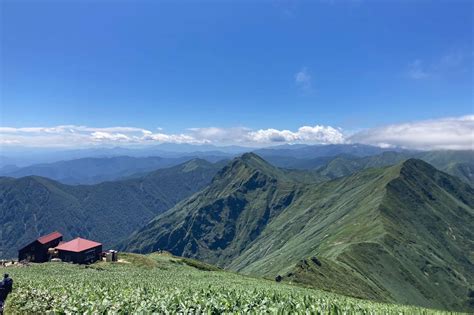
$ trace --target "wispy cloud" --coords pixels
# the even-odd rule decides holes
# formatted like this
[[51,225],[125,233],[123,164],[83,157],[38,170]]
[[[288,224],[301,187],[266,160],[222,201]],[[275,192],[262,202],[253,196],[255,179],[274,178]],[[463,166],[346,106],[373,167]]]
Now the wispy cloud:
[[440,68],[450,68],[450,69],[458,67],[462,65],[465,60],[466,56],[466,54],[461,51],[454,51],[442,56],[438,66]]
[[417,59],[408,64],[406,73],[409,78],[416,80],[441,77],[461,71],[469,70],[468,65],[467,67],[469,56],[463,50],[453,50],[429,62],[425,62],[425,60]]
[[97,128],[85,126],[67,125],[48,127],[26,127],[22,128],[0,127],[0,147],[18,146],[27,147],[83,147],[117,145],[125,146],[173,143],[229,145],[241,145],[259,147],[287,143],[324,144],[359,143],[374,145],[382,147],[402,147],[410,149],[474,149],[474,115],[437,119],[389,125],[361,131],[351,135],[340,128],[325,125],[303,126],[295,130],[270,128],[264,129],[252,129],[244,127],[221,128],[217,127],[189,128],[181,133],[168,133],[160,129],[155,132],[147,129],[134,127],[117,127]]
[[296,85],[303,91],[305,92],[309,92],[313,90],[312,83],[312,78],[306,67],[304,67],[298,72],[294,75]]
[[295,18],[296,16],[298,5],[298,1],[296,0],[274,0],[272,2],[275,8],[286,18]]
[[423,66],[423,61],[419,59],[417,59],[414,61],[409,65],[407,73],[410,78],[413,79],[417,80],[424,79],[429,77],[429,75]]

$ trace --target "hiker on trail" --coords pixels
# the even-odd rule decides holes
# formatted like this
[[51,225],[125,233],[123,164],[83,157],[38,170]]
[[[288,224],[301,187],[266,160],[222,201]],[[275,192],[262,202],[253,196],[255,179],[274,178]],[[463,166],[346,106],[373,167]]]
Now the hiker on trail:
[[13,288],[13,281],[9,276],[8,274],[4,274],[4,278],[2,282],[0,282],[0,314],[3,314],[4,303],[7,297],[11,292]]

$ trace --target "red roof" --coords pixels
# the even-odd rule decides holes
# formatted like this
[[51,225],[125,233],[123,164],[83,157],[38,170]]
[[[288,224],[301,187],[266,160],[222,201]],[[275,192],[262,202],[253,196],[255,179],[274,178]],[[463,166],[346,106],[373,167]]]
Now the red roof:
[[39,237],[37,240],[39,242],[44,245],[52,241],[62,237],[62,234],[56,231],[54,232],[44,236]]
[[92,241],[78,237],[78,238],[75,239],[65,243],[61,244],[56,247],[57,250],[61,250],[75,252],[80,252],[99,246],[103,245],[102,244],[97,242]]

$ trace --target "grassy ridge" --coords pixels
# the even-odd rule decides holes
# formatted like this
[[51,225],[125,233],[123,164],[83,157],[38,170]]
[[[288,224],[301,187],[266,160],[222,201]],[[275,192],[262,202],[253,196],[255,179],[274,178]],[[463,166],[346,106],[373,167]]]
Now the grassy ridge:
[[[210,186],[157,218],[132,237],[125,246],[125,250],[145,253],[160,249],[167,249],[177,255],[196,258],[229,269],[249,274],[273,277],[279,274],[289,281],[296,281],[345,294],[378,300],[457,310],[471,310],[473,306],[469,293],[474,273],[471,256],[474,225],[474,189],[456,178],[441,172],[423,161],[411,159],[387,168],[368,169],[342,178],[318,184],[299,179],[295,174],[275,168],[254,154],[247,154],[233,161],[216,176]],[[299,273],[294,270],[299,261],[314,256],[325,260],[322,269],[308,268]]]
[[49,263],[27,267],[9,268],[9,272],[15,280],[15,288],[7,302],[6,313],[100,313],[105,314],[128,313],[203,313],[212,314],[249,312],[278,314],[297,313],[334,314],[447,314],[443,312],[415,307],[376,303],[328,293],[320,291],[222,271],[208,271],[191,266],[183,259],[165,254],[137,255],[123,254],[119,256],[121,263],[98,263],[87,267],[60,263]]

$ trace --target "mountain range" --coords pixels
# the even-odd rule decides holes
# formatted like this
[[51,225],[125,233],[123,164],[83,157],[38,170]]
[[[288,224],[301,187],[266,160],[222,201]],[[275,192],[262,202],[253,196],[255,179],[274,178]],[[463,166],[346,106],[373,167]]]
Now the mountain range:
[[[0,156],[0,176],[19,177],[33,175],[47,177],[68,184],[92,184],[110,180],[114,180],[136,173],[150,171],[179,164],[194,158],[199,158],[214,162],[225,159],[229,159],[253,149],[236,146],[223,146],[179,144],[163,144],[156,146],[137,148],[98,148],[67,150],[56,150],[48,149],[23,151],[25,150],[3,152]],[[308,169],[323,165],[336,155],[347,154],[356,157],[377,154],[387,150],[365,145],[351,145],[341,144],[324,146],[316,145],[283,145],[254,150],[260,155],[272,163],[280,167]]]
[[271,277],[280,276],[285,281],[297,282],[348,295],[385,301],[456,310],[472,310],[468,295],[474,280],[473,248],[474,230],[474,189],[454,176],[449,175],[418,159],[410,159],[389,167],[365,169],[347,176],[319,183],[295,180],[291,173],[274,167],[255,154],[244,154],[219,171],[209,186],[160,215],[120,245],[123,250],[145,253],[164,248],[177,255],[195,258],[241,273]]
[[[20,168],[12,166],[6,166],[0,169],[0,176],[14,177],[17,178],[28,176],[40,176],[55,180],[65,184],[96,184],[101,182],[122,179],[138,174],[142,174],[159,169],[171,167],[196,158],[197,157],[187,156],[173,158],[159,157],[141,157],[119,156],[117,157],[95,158],[85,158],[41,164],[36,164]],[[223,159],[223,157],[209,155],[204,157],[205,161],[216,162]]]
[[224,146],[181,144],[165,143],[160,145],[137,147],[108,147],[73,149],[65,149],[61,150],[49,148],[17,148],[13,147],[3,148],[0,155],[0,168],[11,165],[22,167],[38,164],[52,163],[60,161],[72,160],[86,158],[106,158],[122,156],[137,157],[144,157],[157,156],[169,158],[192,157],[214,156],[229,157],[253,151],[263,157],[278,156],[300,158],[304,159],[319,156],[333,156],[345,153],[351,154],[355,156],[365,156],[380,153],[389,150],[393,151],[398,149],[384,149],[374,146],[355,144],[313,145],[293,144],[289,144],[266,147],[262,149],[238,146]]
[[[304,170],[319,174],[322,179],[332,179],[348,175],[366,168],[392,165],[410,158],[421,159],[444,171],[456,176],[469,184],[474,185],[474,160],[472,151],[431,151],[425,152],[401,150],[390,150],[364,145],[336,145],[318,146],[296,145],[285,145],[253,151],[266,160],[277,167],[292,169]],[[202,152],[188,153],[182,152],[173,157],[163,156],[136,157],[130,156],[92,157],[32,165],[23,167],[8,164],[0,169],[0,176],[5,176],[18,178],[32,175],[45,177],[59,181],[65,184],[92,184],[132,177],[163,168],[174,166],[196,158],[200,158],[212,162],[231,159],[236,155],[217,151],[204,151]],[[195,146],[189,146],[180,149],[196,149]],[[202,148],[210,149],[215,148],[211,146]]]
[[66,185],[44,177],[30,176],[19,178],[0,177],[0,215],[1,219],[0,236],[0,257],[5,258],[15,257],[19,248],[37,237],[55,230],[61,231],[66,239],[78,236],[97,240],[110,247],[142,226],[155,216],[172,207],[178,202],[205,187],[222,166],[222,162],[214,164],[201,159],[195,159],[180,165],[151,172],[136,178],[93,185]]
[[21,168],[11,167],[2,169],[12,177],[0,177],[0,258],[14,257],[20,247],[43,234],[59,229],[67,239],[79,236],[102,242],[106,247],[142,253],[147,253],[163,249],[180,256],[195,258],[229,270],[256,276],[273,278],[366,299],[462,311],[474,311],[472,296],[474,279],[474,182],[473,151],[421,151],[391,150],[359,145],[310,146],[302,145],[286,145],[256,151],[232,158],[240,148],[228,148],[235,153],[198,153],[206,159],[197,159],[188,154],[159,157],[138,157],[120,156],[83,158]]
[[457,177],[469,184],[474,185],[474,155],[472,151],[439,151],[417,152],[400,152],[389,151],[376,155],[361,157],[356,157],[349,155],[340,155],[329,159],[327,163],[322,166],[316,166],[317,173],[324,177],[332,179],[349,175],[361,170],[370,168],[387,166],[396,164],[408,159],[413,158],[422,160],[434,166],[438,169]]
[[35,164],[41,164],[86,158],[105,158],[125,156],[132,157],[147,157],[158,156],[166,158],[177,158],[188,157],[188,159],[197,158],[202,158],[205,156],[217,156],[226,157],[233,156],[252,150],[249,148],[234,146],[196,145],[186,144],[181,144],[165,143],[159,145],[132,147],[98,147],[75,149],[33,148],[28,148],[2,147],[0,153],[0,168],[10,165],[14,165],[18,167],[23,167]]

